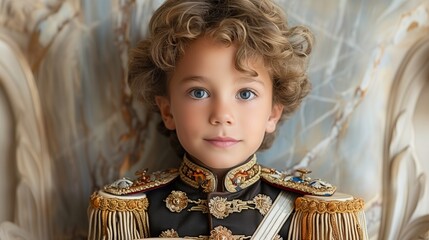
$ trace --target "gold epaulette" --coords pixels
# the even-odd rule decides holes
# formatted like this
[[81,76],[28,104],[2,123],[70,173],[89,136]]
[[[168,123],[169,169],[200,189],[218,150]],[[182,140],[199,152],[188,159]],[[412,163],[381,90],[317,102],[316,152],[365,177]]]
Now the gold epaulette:
[[261,175],[263,180],[274,186],[275,186],[284,190],[296,192],[304,195],[308,194],[320,196],[329,196],[335,193],[336,187],[322,180],[318,179],[312,179],[307,176],[311,171],[304,169],[297,169],[295,174],[290,174],[283,172],[270,168],[263,167]]
[[102,190],[92,193],[88,210],[89,226],[88,239],[92,240],[105,239],[116,239],[120,240],[131,239],[138,239],[150,236],[149,235],[149,225],[147,211],[149,204],[149,202],[144,193],[138,193],[127,196],[119,196],[107,193]]
[[353,197],[349,195],[336,192],[331,196],[322,196],[306,195],[302,197],[298,197],[295,201],[295,212],[292,218],[288,239],[294,240],[303,239],[339,239],[362,240],[368,239],[364,209],[364,203],[363,199]]
[[126,178],[119,179],[111,184],[107,185],[101,190],[93,193],[91,197],[88,211],[89,223],[89,228],[88,239],[124,239],[139,239],[149,237],[149,224],[147,212],[149,206],[149,202],[145,193],[150,190],[164,186],[171,182],[179,175],[177,169],[170,169],[162,171],[158,171],[148,175],[146,170],[136,172],[137,177],[134,181]]
[[116,181],[111,184],[105,186],[103,191],[116,195],[124,195],[137,193],[144,192],[167,185],[169,183],[179,176],[178,169],[168,169],[166,170],[154,172],[150,174],[147,174],[147,170],[142,170],[137,172],[136,174],[138,177],[133,181],[127,178],[123,178]]

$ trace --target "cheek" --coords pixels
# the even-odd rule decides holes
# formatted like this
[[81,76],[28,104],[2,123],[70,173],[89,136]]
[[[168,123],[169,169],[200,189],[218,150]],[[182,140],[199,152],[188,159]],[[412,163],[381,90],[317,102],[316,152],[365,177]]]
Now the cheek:
[[259,134],[265,134],[265,132],[269,123],[269,121],[271,114],[271,102],[269,101],[264,101],[257,105],[249,107],[249,108],[244,110],[245,117],[246,127],[254,134],[258,133]]
[[204,121],[204,113],[198,107],[188,105],[185,107],[174,108],[173,117],[174,115],[174,120],[176,124],[176,127],[178,131],[182,130],[183,131],[184,130],[188,132],[192,132],[196,126],[201,125]]
[[255,122],[266,121],[269,117],[271,113],[270,108],[271,110],[271,102],[266,100],[261,101],[248,104],[247,106],[241,109],[240,110],[240,115],[245,115],[248,117],[252,118]]

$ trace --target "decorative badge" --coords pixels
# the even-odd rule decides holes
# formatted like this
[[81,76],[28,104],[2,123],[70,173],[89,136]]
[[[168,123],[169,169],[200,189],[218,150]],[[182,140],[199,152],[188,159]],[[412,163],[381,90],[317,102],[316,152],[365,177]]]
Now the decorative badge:
[[168,169],[163,171],[159,171],[149,174],[148,174],[146,169],[135,172],[137,177],[134,181],[129,179],[125,178],[120,179],[104,187],[104,191],[112,194],[119,195],[125,195],[140,192],[144,192],[167,184],[174,180],[179,174],[177,169]]
[[188,206],[188,199],[187,194],[181,191],[172,191],[166,199],[165,201],[166,203],[166,207],[172,212],[180,212]]
[[318,179],[312,179],[306,175],[312,172],[307,169],[297,169],[295,173],[289,174],[285,172],[281,172],[274,169],[268,168],[262,168],[262,177],[266,182],[284,189],[296,192],[303,194],[307,194],[323,196],[330,196],[336,191],[336,187],[322,180]]
[[219,219],[223,219],[227,217],[233,213],[238,213],[244,210],[251,210],[256,209],[264,216],[268,212],[272,205],[272,201],[270,197],[266,195],[262,194],[257,194],[253,199],[245,201],[244,200],[236,199],[229,201],[225,198],[217,196],[209,200],[208,206],[210,214],[214,216],[215,218]]

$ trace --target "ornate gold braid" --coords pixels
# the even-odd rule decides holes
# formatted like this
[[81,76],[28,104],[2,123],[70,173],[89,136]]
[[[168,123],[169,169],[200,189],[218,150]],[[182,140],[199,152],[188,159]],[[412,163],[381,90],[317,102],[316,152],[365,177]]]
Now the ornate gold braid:
[[270,197],[262,194],[259,194],[251,200],[244,201],[239,199],[234,199],[231,201],[227,201],[227,199],[218,196],[211,199],[210,198],[209,205],[210,214],[219,219],[222,219],[229,216],[230,214],[240,212],[243,210],[253,209],[257,209],[263,216],[268,212],[272,205],[272,201]]
[[101,196],[96,193],[95,193],[91,195],[90,203],[92,208],[101,210],[106,211],[104,210],[113,211],[135,211],[133,210],[141,211],[145,211],[148,209],[149,203],[147,198],[146,197],[139,199],[126,199],[110,198],[106,198]]
[[274,170],[267,168],[263,167],[261,175],[264,180],[281,188],[285,188],[289,190],[295,190],[302,193],[322,196],[327,195],[331,195],[336,191],[336,187],[335,186],[318,188],[312,187],[302,183],[298,183],[291,181],[286,181],[283,179],[274,177],[273,174]]
[[325,213],[354,213],[363,210],[364,206],[364,200],[359,198],[351,200],[345,201],[323,201],[314,199],[310,199],[303,197],[298,197],[295,202],[295,207],[296,211],[308,212],[312,213],[316,212],[320,214]]
[[[237,191],[236,187],[245,188],[252,185],[260,179],[261,170],[261,166],[260,165],[256,163],[256,159],[255,155],[252,159],[245,164],[228,172],[228,173],[225,179],[225,185],[226,189],[230,192],[235,192]],[[239,185],[233,182],[235,175],[242,171],[243,171],[249,174],[249,178],[246,179],[240,184]]]
[[179,191],[172,191],[164,201],[166,203],[166,207],[172,212],[178,213],[185,209],[189,207],[189,203],[194,204],[194,206],[192,206],[186,211],[200,211],[204,213],[210,212],[214,217],[219,218],[224,218],[235,212],[241,212],[242,210],[253,209],[257,209],[263,216],[268,212],[272,205],[272,201],[270,197],[266,195],[262,194],[256,195],[253,199],[245,201],[238,199],[234,199],[228,202],[227,198],[224,198],[217,196],[209,200],[204,199],[192,200],[188,198],[185,192]]
[[158,187],[165,185],[174,180],[179,174],[177,169],[167,169],[167,170],[155,172],[149,175],[142,174],[139,178],[133,181],[133,185],[128,187],[122,188],[114,186],[112,184],[104,186],[104,191],[116,195],[124,195],[138,192],[142,192]]
[[184,156],[182,164],[179,169],[180,174],[180,178],[186,183],[195,188],[199,188],[201,183],[197,182],[193,177],[192,175],[197,172],[204,175],[206,179],[201,179],[206,181],[201,187],[203,188],[204,192],[211,192],[215,190],[216,185],[216,181],[214,175],[208,170],[204,168],[199,166],[188,159]]
[[189,209],[186,211],[201,211],[203,213],[207,213],[209,212],[208,205],[208,201],[203,199],[199,199],[195,201],[195,200],[188,199],[188,202],[191,203],[195,204],[197,206],[193,206]]

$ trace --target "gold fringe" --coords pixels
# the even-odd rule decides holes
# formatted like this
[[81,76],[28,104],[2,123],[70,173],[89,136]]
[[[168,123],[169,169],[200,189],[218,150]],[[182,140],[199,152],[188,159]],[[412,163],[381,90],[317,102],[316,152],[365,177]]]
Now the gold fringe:
[[366,225],[364,213],[364,201],[361,199],[357,199],[342,201],[330,200],[324,201],[324,200],[302,197],[298,197],[295,202],[295,213],[293,216],[289,233],[288,239],[296,240],[300,239],[309,240],[319,240],[330,239],[341,240],[345,239],[352,240],[364,240],[368,239],[366,231]]
[[[314,225],[313,221],[309,221],[309,222],[308,226],[310,230],[313,229],[313,225]],[[308,219],[313,219],[315,214],[313,213],[315,212],[310,212],[309,215]],[[313,237],[313,232],[311,231],[309,231],[309,234],[308,239],[312,239]]]
[[339,235],[340,236],[339,232],[338,227],[335,216],[334,214],[330,214],[330,221],[332,228],[332,232],[333,238],[334,240],[338,240],[340,239]]
[[307,240],[310,239],[309,233],[306,231],[310,228],[307,227],[308,219],[308,212],[307,212],[303,214],[302,221],[302,229],[301,227],[302,232],[303,240]]
[[110,196],[106,197],[109,194],[103,194],[103,196],[96,192],[91,196],[90,205],[88,210],[89,220],[89,230],[88,239],[96,240],[101,239],[109,240],[112,239],[135,239],[149,237],[149,225],[147,211],[149,204],[147,198],[143,195],[139,198],[128,199],[123,197]]

